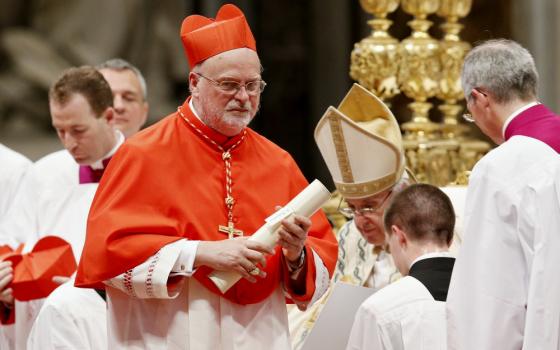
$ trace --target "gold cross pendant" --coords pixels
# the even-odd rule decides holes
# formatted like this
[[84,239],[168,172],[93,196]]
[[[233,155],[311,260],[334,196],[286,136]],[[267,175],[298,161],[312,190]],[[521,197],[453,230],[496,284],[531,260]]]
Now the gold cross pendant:
[[226,233],[228,234],[228,238],[231,239],[235,237],[238,237],[243,236],[243,231],[238,229],[235,229],[234,226],[233,222],[229,221],[227,226],[219,225],[218,230],[219,228],[219,232]]

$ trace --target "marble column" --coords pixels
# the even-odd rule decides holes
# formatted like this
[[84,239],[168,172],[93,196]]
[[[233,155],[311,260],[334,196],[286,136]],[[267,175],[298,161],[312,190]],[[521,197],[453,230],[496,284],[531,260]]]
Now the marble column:
[[540,101],[546,104],[557,113],[560,113],[560,71],[558,63],[560,60],[560,23],[558,19],[560,16],[560,3],[556,0],[519,0],[512,3],[511,13],[512,19],[512,38],[520,43],[524,46],[533,54],[539,74],[539,97]]

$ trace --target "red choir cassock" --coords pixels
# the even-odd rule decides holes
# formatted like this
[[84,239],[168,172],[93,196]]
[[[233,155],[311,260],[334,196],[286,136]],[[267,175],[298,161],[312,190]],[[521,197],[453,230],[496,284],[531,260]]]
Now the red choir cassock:
[[[218,230],[219,225],[228,226],[228,213],[224,201],[226,191],[224,163],[221,151],[198,132],[176,112],[128,140],[114,156],[103,177],[89,213],[86,241],[78,269],[76,286],[103,288],[102,282],[125,272],[142,263],[164,246],[180,239],[214,241],[227,239],[226,235]],[[233,181],[232,193],[234,198],[233,217],[235,228],[243,231],[246,236],[254,233],[275,210],[275,206],[286,204],[308,184],[290,154],[247,127],[245,137],[231,152],[231,174]],[[310,248],[319,255],[331,275],[337,256],[337,244],[324,213],[320,211],[311,217],[312,223],[306,243],[307,269],[306,293],[297,300],[309,300],[314,293],[315,267]],[[265,270],[268,276],[254,284],[242,279],[222,296],[238,304],[257,303],[267,298],[288,275],[281,248],[277,247],[274,255],[268,256]],[[243,133],[231,138],[218,133],[205,125],[192,113],[187,100],[180,109],[185,117],[204,134],[226,150],[239,141]],[[215,285],[208,279],[209,267],[200,267],[193,276],[211,292],[222,295]]]

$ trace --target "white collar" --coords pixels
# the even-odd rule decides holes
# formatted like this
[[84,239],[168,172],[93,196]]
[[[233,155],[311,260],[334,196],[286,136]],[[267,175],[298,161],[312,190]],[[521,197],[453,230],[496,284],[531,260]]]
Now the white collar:
[[105,155],[100,159],[89,165],[93,169],[104,169],[103,160],[113,156],[121,145],[125,142],[125,138],[122,132],[118,130],[114,129],[115,134],[116,142],[113,148]]
[[416,258],[410,265],[411,268],[416,262],[417,262],[421,260],[440,257],[452,258],[454,256],[448,251],[442,251],[440,252],[432,252],[424,254]]
[[502,127],[502,135],[505,140],[505,133],[508,126],[515,117],[516,117],[526,110],[536,105],[540,104],[540,102],[536,101],[529,103],[517,109],[507,118]]
[[199,119],[202,123],[202,120],[198,114],[195,108],[194,109],[193,101],[192,97],[189,102],[189,106],[192,112],[198,120]]

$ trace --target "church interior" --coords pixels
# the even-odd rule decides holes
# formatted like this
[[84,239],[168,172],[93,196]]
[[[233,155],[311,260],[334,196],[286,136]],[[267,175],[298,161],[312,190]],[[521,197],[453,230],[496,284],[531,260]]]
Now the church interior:
[[[370,60],[370,68],[358,67],[359,56],[352,59],[357,45],[373,37],[372,19],[389,19],[386,28],[375,34],[392,38],[393,47],[412,35],[410,21],[419,16],[427,17],[427,34],[439,48],[453,41],[467,46],[491,38],[512,38],[528,48],[534,55],[541,79],[539,98],[553,109],[560,107],[560,72],[555,63],[560,56],[560,48],[557,44],[560,27],[556,20],[560,10],[560,4],[553,0],[446,1],[450,7],[455,6],[457,13],[441,13],[430,4],[439,1],[422,1],[426,13],[391,5],[392,1],[341,1],[337,0],[283,1],[260,1],[239,0],[231,1],[243,10],[255,34],[263,67],[263,78],[268,84],[263,96],[261,110],[250,126],[293,154],[309,181],[315,178],[329,184],[328,173],[313,141],[313,129],[327,107],[339,102],[353,82],[371,81],[369,88],[375,93],[382,81],[392,81],[394,91],[386,91],[383,99],[388,103],[401,124],[414,121],[410,102],[424,100],[433,105],[420,116],[443,126],[445,117],[441,106],[453,100],[447,122],[458,123],[461,133],[451,136],[474,141],[463,149],[471,161],[453,168],[441,153],[459,152],[458,145],[438,131],[433,142],[442,144],[433,148],[431,166],[446,167],[448,174],[430,181],[440,185],[454,182],[461,171],[468,170],[486,146],[474,140],[488,141],[473,127],[465,129],[460,117],[464,110],[464,101],[459,90],[447,97],[433,89],[417,95],[402,87],[416,79],[427,79],[427,65],[407,78],[403,70],[398,77],[399,63],[382,56],[361,57]],[[153,123],[174,111],[188,94],[187,77],[188,69],[177,33],[181,21],[187,13],[213,14],[225,1],[209,0],[159,1],[157,5],[143,1],[126,2],[79,0],[69,4],[63,1],[1,0],[0,29],[0,142],[34,160],[61,147],[50,124],[47,99],[48,87],[66,67],[98,63],[113,57],[123,57],[141,69],[146,77],[150,107],[149,123]],[[432,84],[454,84],[464,47],[449,48],[448,57],[432,58],[443,63],[443,69],[430,78]],[[430,161],[422,156],[422,165],[412,156],[418,148],[418,131],[409,131],[409,161],[416,162],[416,169],[430,167]],[[449,28],[451,22],[460,24],[456,29]],[[385,70],[371,71],[386,64]]]
[[[0,0],[0,144],[29,158],[21,188],[0,219],[0,234],[26,231],[3,224],[29,224],[27,231],[39,231],[32,221],[44,213],[71,236],[82,231],[87,242],[62,242],[86,249],[67,274],[47,278],[53,290],[60,285],[90,288],[104,322],[106,309],[128,320],[109,325],[116,329],[133,319],[114,306],[157,301],[165,299],[174,307],[207,298],[223,329],[242,327],[230,339],[265,339],[264,333],[246,331],[236,317],[246,308],[259,317],[281,315],[278,327],[269,327],[283,342],[291,335],[295,350],[322,348],[302,345],[322,309],[339,285],[347,283],[370,289],[352,309],[357,310],[361,302],[385,288],[413,282],[439,307],[440,325],[446,326],[445,305],[456,255],[466,248],[472,260],[459,260],[462,277],[476,264],[475,278],[455,287],[451,305],[463,307],[470,287],[486,298],[486,286],[497,281],[497,304],[514,305],[520,315],[533,310],[523,297],[537,295],[537,313],[556,315],[551,324],[558,329],[560,309],[557,296],[510,292],[531,278],[524,265],[556,274],[559,256],[545,250],[560,246],[557,232],[560,203],[558,150],[538,149],[534,138],[559,149],[560,122],[554,112],[560,111],[560,1],[556,0],[140,0]],[[70,67],[83,66],[100,76],[109,105],[91,119],[106,126],[105,152],[89,162],[76,156],[64,142],[53,108],[66,109],[77,98],[87,102],[87,111],[94,111],[96,105],[81,91],[55,98],[52,91]],[[122,58],[141,70],[147,85],[134,103],[149,107],[141,119],[150,130],[131,137],[111,124],[117,93],[98,65],[113,58]],[[530,70],[510,69],[518,85],[506,86],[509,101],[487,87],[509,72],[493,67],[479,85],[465,83],[467,54],[481,42],[502,38],[508,39],[531,59],[513,62]],[[10,258],[18,254],[33,258],[10,241],[0,248],[10,248],[0,260],[0,314],[13,315],[20,299],[7,290],[12,277]],[[276,202],[292,197],[317,178],[323,201],[302,215],[288,204],[282,209]],[[443,298],[436,298],[430,281],[412,267],[437,260],[446,266]],[[547,121],[527,134],[510,132],[527,120],[518,116],[545,109]],[[213,270],[238,278],[225,289],[198,283],[212,278]],[[219,71],[252,72],[252,76],[203,75],[202,61]],[[237,254],[245,265],[222,264],[230,251],[210,248],[221,244]],[[248,284],[267,278],[266,262],[273,261],[267,292]],[[408,234],[442,218],[446,213],[448,226],[427,229],[416,236]],[[231,115],[250,115],[243,125],[229,134]],[[64,156],[72,184],[64,187],[62,166],[52,160]],[[532,176],[523,164],[535,164],[554,176]],[[240,92],[250,100],[229,114],[229,100],[237,100]],[[503,255],[520,264],[510,266],[493,251],[515,247]],[[515,89],[524,84],[533,88],[528,101]],[[267,245],[256,238],[258,225],[267,228]],[[433,197],[423,202],[408,193],[423,190]],[[223,341],[193,333],[206,346]],[[146,310],[145,324],[163,329]],[[142,86],[142,77],[127,66],[137,86]],[[176,336],[175,329],[162,331],[160,340]],[[478,334],[487,333],[490,327],[464,320],[479,327]],[[175,121],[186,122],[184,129],[168,127]],[[444,204],[426,209],[439,195]],[[500,56],[491,51],[481,66]],[[503,149],[512,153],[493,163]],[[349,333],[353,322],[347,320],[342,333]],[[248,327],[259,323],[244,315]],[[153,335],[147,331],[128,343]],[[18,333],[16,342],[32,344]],[[42,172],[42,162],[46,157],[49,171]],[[231,18],[217,16],[224,7]],[[531,236],[543,222],[549,226]],[[412,211],[425,212],[425,221]],[[546,258],[531,264],[539,253]],[[267,302],[278,308],[268,313]],[[521,278],[509,284],[515,272]],[[111,310],[106,301],[117,300]]]

